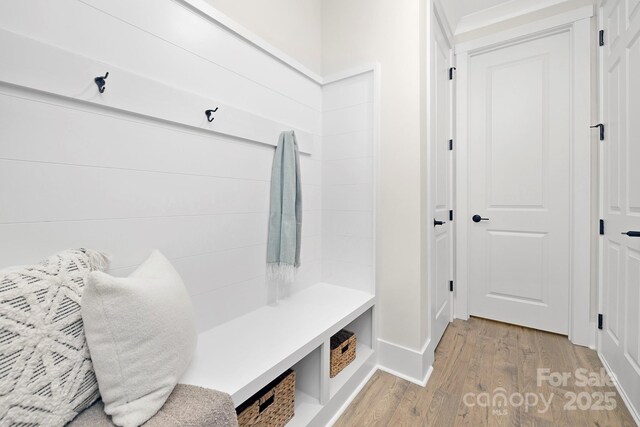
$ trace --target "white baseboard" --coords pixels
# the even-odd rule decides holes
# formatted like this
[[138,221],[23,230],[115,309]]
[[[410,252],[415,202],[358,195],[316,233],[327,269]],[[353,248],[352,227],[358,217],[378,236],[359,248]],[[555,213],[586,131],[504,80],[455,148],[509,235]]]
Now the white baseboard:
[[429,339],[420,352],[397,344],[395,344],[378,338],[378,368],[393,375],[419,385],[425,386],[431,373],[434,355],[434,349]]
[[415,384],[420,386],[425,387],[433,371],[433,367],[431,366],[427,369],[427,373],[423,379],[419,381],[414,378],[410,377],[398,372],[383,366],[376,367],[380,370]]
[[611,369],[607,361],[603,358],[598,351],[598,356],[604,367],[607,372],[613,381],[616,389],[621,397],[637,425],[640,426],[640,408],[636,408],[633,404],[628,396],[625,391],[620,384],[617,378]]
[[426,343],[421,351],[417,351],[379,339],[377,352],[378,358],[378,364],[372,367],[371,371],[366,375],[361,383],[356,387],[351,395],[345,400],[343,404],[326,425],[329,427],[335,423],[349,406],[378,369],[423,387],[426,385],[433,371],[432,365],[433,361],[434,350],[430,340]]

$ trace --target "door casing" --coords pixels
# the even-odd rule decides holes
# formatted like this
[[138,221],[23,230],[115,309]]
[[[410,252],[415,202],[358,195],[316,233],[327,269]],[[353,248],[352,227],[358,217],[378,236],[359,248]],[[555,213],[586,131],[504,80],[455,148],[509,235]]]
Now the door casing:
[[[430,339],[436,347],[448,325],[453,320],[452,301],[450,282],[453,278],[453,234],[454,228],[449,213],[453,208],[453,159],[452,152],[449,148],[449,141],[452,137],[453,129],[453,108],[452,81],[448,77],[452,60],[452,40],[445,20],[438,7],[434,4],[434,14],[431,27],[430,47],[429,100],[429,139],[427,160],[429,175],[429,189],[428,196],[429,214],[427,226],[430,237],[428,268],[429,276],[429,307]],[[430,226],[431,218],[446,222],[441,226]],[[438,250],[438,244],[446,245],[444,250]]]
[[569,339],[576,344],[595,348],[595,322],[591,315],[591,273],[592,220],[591,157],[591,71],[591,18],[594,14],[593,6],[586,6],[552,17],[460,44],[455,47],[457,72],[456,99],[456,220],[456,286],[454,294],[454,317],[464,319],[469,318],[468,265],[468,229],[471,213],[468,207],[468,179],[469,161],[468,152],[469,60],[473,55],[501,46],[515,44],[564,30],[571,34],[571,105],[572,109],[570,183],[571,204],[570,257],[570,283],[568,315],[569,319]]

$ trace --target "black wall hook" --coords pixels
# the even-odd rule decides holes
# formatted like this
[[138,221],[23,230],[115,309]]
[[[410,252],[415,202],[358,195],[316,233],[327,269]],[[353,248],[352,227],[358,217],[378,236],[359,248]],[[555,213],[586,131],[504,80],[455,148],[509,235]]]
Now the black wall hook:
[[601,123],[598,124],[593,126],[590,126],[590,128],[599,128],[599,137],[600,141],[604,141],[605,139],[605,129],[603,124]]
[[213,113],[217,112],[219,108],[220,107],[216,107],[216,108],[212,110],[210,109],[205,111],[205,113],[209,122],[213,122],[214,118],[213,116],[212,118]]
[[109,74],[109,72],[107,72],[104,76],[100,76],[95,78],[94,80],[99,89],[99,90],[100,93],[104,93],[105,89],[106,89],[105,84],[106,86],[106,81],[105,81]]

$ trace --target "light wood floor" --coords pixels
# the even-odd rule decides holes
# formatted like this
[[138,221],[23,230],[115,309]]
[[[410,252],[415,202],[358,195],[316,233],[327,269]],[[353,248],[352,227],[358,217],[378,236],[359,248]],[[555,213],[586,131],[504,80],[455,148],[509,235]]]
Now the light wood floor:
[[[449,326],[436,351],[433,374],[425,388],[380,371],[375,374],[338,421],[335,426],[578,426],[606,426],[619,427],[636,425],[614,387],[577,387],[574,374],[566,386],[553,387],[545,381],[539,388],[537,382],[537,368],[548,368],[552,372],[564,372],[575,373],[576,368],[585,368],[590,372],[599,372],[602,366],[595,351],[571,344],[566,337],[553,334],[476,318],[465,321],[456,320]],[[475,402],[473,397],[484,392],[494,395],[493,391],[500,387],[505,388],[507,397],[514,393],[543,395],[551,404],[545,413],[543,402],[527,411],[524,406],[506,406],[506,412],[492,412],[497,408],[466,405],[464,396],[468,393],[475,393],[467,398],[467,402]],[[614,392],[617,408],[613,410],[564,410],[571,392],[588,393]],[[516,405],[520,402],[515,398]]]

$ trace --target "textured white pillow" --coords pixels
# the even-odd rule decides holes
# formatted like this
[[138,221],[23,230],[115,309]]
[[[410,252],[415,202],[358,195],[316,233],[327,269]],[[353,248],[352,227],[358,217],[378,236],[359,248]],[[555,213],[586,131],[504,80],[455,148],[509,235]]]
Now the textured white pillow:
[[106,413],[112,416],[113,424],[124,427],[133,427],[141,425],[160,410],[190,362],[196,345],[197,337],[192,304],[186,289],[179,275],[166,258],[159,251],[155,251],[142,265],[127,278],[116,278],[101,272],[90,273],[82,302],[82,314],[88,344]]
[[63,426],[98,398],[98,386],[90,358],[81,316],[81,300],[88,276],[92,270],[107,268],[108,258],[96,251],[80,249],[64,251],[50,257],[38,264],[0,270],[0,426]]

